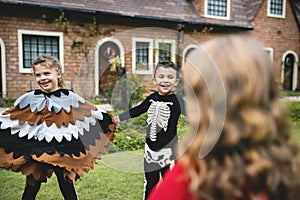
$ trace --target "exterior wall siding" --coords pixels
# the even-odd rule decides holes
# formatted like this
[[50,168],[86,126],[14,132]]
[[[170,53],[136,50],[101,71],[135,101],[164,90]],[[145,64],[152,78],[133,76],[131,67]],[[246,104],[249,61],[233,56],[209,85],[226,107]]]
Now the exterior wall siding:
[[[267,0],[264,0],[258,12],[254,18],[253,24],[254,30],[247,30],[224,28],[213,29],[207,33],[203,33],[199,27],[187,25],[183,32],[181,48],[181,53],[184,48],[190,44],[199,44],[213,38],[221,37],[230,34],[237,34],[241,33],[258,38],[262,42],[264,46],[273,49],[274,69],[277,77],[280,78],[281,72],[282,57],[285,52],[292,51],[296,53],[300,58],[300,39],[299,30],[291,7],[288,0],[287,0],[286,15],[285,19],[277,18],[272,18],[267,16]],[[43,13],[51,15],[57,14],[47,10],[40,10],[38,13],[33,10],[23,13],[20,9],[18,14],[14,14],[8,13],[4,14],[0,14],[0,37],[4,43],[6,51],[6,66],[7,97],[15,98],[22,94],[30,89],[30,81],[34,80],[33,74],[23,74],[19,73],[18,41],[18,29],[45,31],[59,31],[55,23],[50,23],[40,17]],[[81,39],[74,30],[82,28],[70,18],[69,33],[64,35],[64,80],[72,82],[73,89],[81,95],[86,96],[92,96],[96,93],[94,89],[97,82],[95,79],[95,49],[92,47],[87,57],[80,54],[73,57],[71,47],[73,42],[72,38]],[[112,23],[108,20],[103,23],[103,19],[99,18],[101,30],[108,29],[114,29],[114,31],[107,35],[100,35],[93,39],[95,44],[102,39],[111,35],[117,38],[122,44],[125,49],[125,65],[128,74],[132,72],[132,37],[171,39],[177,41],[176,23],[169,23],[166,29],[156,29],[156,31],[149,31],[146,29],[138,33],[133,30],[146,26],[149,21],[138,20],[138,23],[134,22],[122,23],[121,25],[116,22]],[[139,75],[138,78],[143,81],[149,91],[153,88],[151,75]],[[196,4],[202,14],[204,9],[200,1],[195,1]],[[300,89],[300,77],[298,77],[298,82],[297,89]],[[86,18],[91,19],[91,15],[83,14]],[[300,70],[298,68],[298,75]]]

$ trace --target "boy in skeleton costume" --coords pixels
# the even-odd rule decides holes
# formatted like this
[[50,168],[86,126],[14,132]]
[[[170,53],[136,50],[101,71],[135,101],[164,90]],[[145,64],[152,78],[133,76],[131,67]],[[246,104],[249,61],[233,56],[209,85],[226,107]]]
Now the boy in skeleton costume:
[[179,81],[179,73],[176,66],[173,62],[168,61],[164,62],[159,62],[156,67],[154,74],[154,81],[157,91],[148,96],[142,103],[137,106],[126,111],[115,118],[117,122],[136,117],[146,112],[148,113],[147,124],[147,130],[144,157],[144,170],[145,174],[144,191],[144,199],[147,199],[148,196],[153,187],[157,184],[161,175],[163,176],[166,171],[173,165],[176,157],[175,149],[178,140],[177,133],[177,125],[180,114],[185,114],[185,103],[183,99],[175,94],[174,93],[175,88]]
[[81,177],[92,168],[96,162],[95,158],[101,152],[105,151],[105,146],[109,143],[109,139],[113,139],[113,126],[112,118],[104,111],[99,110],[96,106],[86,101],[71,90],[63,89],[61,66],[58,60],[48,55],[43,55],[33,61],[34,76],[40,88],[26,93],[17,99],[13,106],[0,114],[0,167],[16,172],[20,172],[26,176],[26,186],[22,198],[24,200],[30,200],[35,198],[40,188],[42,182],[46,182],[53,172],[56,174],[60,189],[63,195],[66,200],[73,200],[78,198],[74,188],[73,181]]

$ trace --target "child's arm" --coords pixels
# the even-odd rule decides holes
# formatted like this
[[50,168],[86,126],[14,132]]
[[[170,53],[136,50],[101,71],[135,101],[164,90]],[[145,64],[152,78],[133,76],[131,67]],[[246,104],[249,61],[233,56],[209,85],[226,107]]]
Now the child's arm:
[[126,111],[125,111],[117,116],[116,115],[116,120],[120,121],[118,122],[122,121],[139,116],[147,111],[150,105],[150,94],[144,101],[138,105]]

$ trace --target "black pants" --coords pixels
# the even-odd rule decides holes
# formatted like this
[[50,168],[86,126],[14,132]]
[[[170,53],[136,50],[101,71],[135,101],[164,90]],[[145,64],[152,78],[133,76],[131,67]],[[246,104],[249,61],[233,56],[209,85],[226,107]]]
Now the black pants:
[[[65,200],[77,200],[77,197],[73,183],[73,182],[70,181],[65,179],[63,175],[63,169],[57,167],[53,169],[57,177],[58,183],[62,194]],[[34,186],[27,184],[23,193],[22,200],[35,200],[37,194],[40,188],[41,184],[41,182],[36,180]]]
[[171,166],[167,166],[158,170],[145,172],[144,176],[144,200],[147,200],[151,191],[156,185],[159,181],[160,180],[160,176],[163,177],[166,172],[170,167]]

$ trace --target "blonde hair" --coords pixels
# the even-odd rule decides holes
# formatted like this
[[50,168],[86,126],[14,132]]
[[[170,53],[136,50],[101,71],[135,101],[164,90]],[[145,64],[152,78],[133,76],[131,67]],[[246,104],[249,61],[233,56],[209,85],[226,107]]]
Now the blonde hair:
[[[35,74],[35,67],[36,65],[40,65],[44,66],[48,68],[53,68],[57,70],[58,71],[62,72],[62,67],[59,61],[55,58],[49,55],[45,54],[46,55],[42,55],[38,56],[34,61],[33,59],[32,66],[33,71]],[[63,88],[64,88],[63,76],[61,74],[61,78],[58,78],[58,87]]]
[[[191,178],[191,191],[198,197],[202,199],[251,199],[266,191],[270,199],[299,199],[300,183],[300,169],[298,159],[298,150],[291,137],[287,115],[279,99],[279,90],[274,78],[273,69],[270,62],[270,58],[257,42],[244,36],[230,36],[209,41],[191,53],[183,69],[187,96],[187,111],[192,127],[187,138],[180,148],[183,153],[181,159],[188,167],[188,173]],[[205,156],[200,159],[203,146],[211,147]],[[223,87],[226,95],[221,95]],[[198,105],[199,113],[194,111]],[[224,121],[220,120],[224,114]],[[191,100],[196,103],[191,105]],[[221,129],[213,128],[222,126]],[[208,129],[212,131],[208,135]],[[213,85],[220,82],[220,85]],[[248,197],[250,191],[252,195]]]

